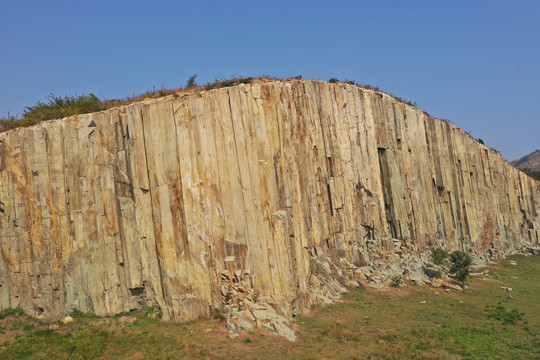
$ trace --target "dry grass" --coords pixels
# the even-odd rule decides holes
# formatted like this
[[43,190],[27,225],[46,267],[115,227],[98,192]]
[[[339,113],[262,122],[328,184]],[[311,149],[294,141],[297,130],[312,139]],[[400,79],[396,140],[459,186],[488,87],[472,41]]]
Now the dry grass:
[[[286,79],[281,79],[267,75],[263,75],[258,77],[244,77],[218,78],[213,82],[198,86],[191,87],[168,89],[164,87],[158,90],[154,89],[143,94],[136,95],[119,99],[107,99],[101,100],[100,107],[90,112],[109,109],[127,105],[149,99],[155,99],[171,95],[182,95],[243,84],[247,84],[266,83],[270,81],[297,80],[302,79],[302,75]],[[0,118],[0,133],[21,127],[25,127],[34,125],[40,122],[68,116],[84,114],[89,112],[83,109],[73,109],[63,116],[59,117],[55,116],[40,116],[44,113],[46,114],[48,109],[40,108],[39,120],[26,118],[28,109],[36,108],[39,105],[49,105],[39,102],[34,106],[27,107],[21,117],[10,115]],[[347,79],[340,81],[336,79],[331,79],[333,83],[343,83],[359,87],[364,89],[382,92],[378,87],[365,84],[361,84]],[[391,94],[387,94],[397,100],[408,104],[412,106],[416,106],[414,102],[406,101]],[[48,98],[55,99],[62,99],[51,94]],[[77,98],[72,96],[66,96],[65,99],[72,98]],[[88,96],[95,96],[91,94]],[[84,95],[81,97],[88,97]]]

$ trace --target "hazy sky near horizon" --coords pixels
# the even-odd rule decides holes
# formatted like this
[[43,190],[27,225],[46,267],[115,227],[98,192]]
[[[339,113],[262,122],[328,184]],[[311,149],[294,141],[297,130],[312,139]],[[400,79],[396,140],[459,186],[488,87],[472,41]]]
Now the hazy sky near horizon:
[[104,98],[121,98],[163,87],[174,88],[184,84],[195,73],[199,84],[213,81],[217,77],[269,75],[279,77],[302,76],[306,78],[326,80],[332,77],[378,86],[384,91],[417,103],[418,107],[437,117],[447,119],[501,152],[507,159],[513,160],[540,148],[540,112],[535,109],[540,103],[540,1],[463,0],[445,1],[317,1],[161,1],[153,4],[147,1],[56,1],[3,0],[0,4],[0,116],[19,113],[26,107],[45,100],[50,93],[61,96],[93,93]]

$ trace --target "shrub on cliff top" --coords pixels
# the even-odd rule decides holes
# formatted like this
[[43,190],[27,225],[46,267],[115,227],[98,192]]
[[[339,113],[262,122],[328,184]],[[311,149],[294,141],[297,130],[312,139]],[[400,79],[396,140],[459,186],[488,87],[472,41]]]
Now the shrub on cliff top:
[[[76,115],[95,112],[119,106],[125,105],[148,98],[155,98],[177,93],[180,91],[190,91],[201,87],[207,90],[233,86],[241,84],[249,84],[256,80],[266,81],[280,79],[267,75],[263,75],[259,77],[240,77],[233,75],[229,78],[221,77],[217,77],[215,81],[201,86],[196,83],[197,74],[195,74],[188,79],[184,90],[181,85],[178,89],[165,89],[164,84],[160,90],[156,91],[155,86],[152,91],[148,91],[144,94],[136,95],[121,99],[106,99],[102,100],[93,94],[78,96],[72,96],[58,97],[52,94],[48,96],[48,103],[38,102],[35,106],[26,107],[21,116],[8,115],[0,118],[0,132],[6,131],[20,127],[26,127],[38,124],[43,121],[61,118]],[[340,82],[358,86],[363,88],[378,91],[382,91],[377,87],[358,83],[354,80],[331,78],[328,82],[333,83]],[[398,100],[409,104],[416,107],[416,103],[410,102],[390,94],[387,94]],[[300,75],[288,79],[303,79]],[[428,116],[430,115],[424,112]]]
[[237,77],[233,75],[231,78],[219,77],[217,77],[214,83],[208,83],[206,86],[206,90],[209,90],[217,88],[229,87],[241,84],[247,84],[251,83],[254,79],[253,77]]
[[25,127],[34,125],[46,120],[56,119],[75,115],[89,113],[104,110],[106,107],[103,101],[99,99],[95,94],[91,93],[88,95],[59,97],[52,94],[49,95],[47,103],[39,102],[33,106],[26,107],[20,118],[8,114],[8,116],[0,119],[0,127],[7,130],[19,127]]
[[197,86],[195,80],[197,76],[197,74],[195,74],[189,78],[186,85],[186,88],[190,89],[191,88],[196,88]]

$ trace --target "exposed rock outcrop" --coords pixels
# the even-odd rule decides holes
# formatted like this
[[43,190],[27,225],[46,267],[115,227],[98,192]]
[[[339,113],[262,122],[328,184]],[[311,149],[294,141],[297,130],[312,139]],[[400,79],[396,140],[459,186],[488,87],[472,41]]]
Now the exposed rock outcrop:
[[512,161],[511,164],[520,169],[535,172],[540,172],[540,150],[536,150],[530,154],[522,157],[519,159]]
[[231,314],[241,314],[231,326],[242,328],[244,318],[276,329],[294,314],[308,310],[312,304],[335,300],[343,287],[369,281],[383,283],[389,280],[374,270],[402,271],[395,266],[408,266],[410,277],[418,276],[423,264],[416,255],[435,245],[464,250],[485,258],[509,253],[524,246],[537,246],[540,239],[540,183],[513,168],[497,153],[478,143],[463,131],[385,94],[348,85],[303,80],[247,85],[145,101],[110,110],[53,121],[0,134],[0,309],[18,307],[45,319],[58,319],[75,309],[105,315],[152,306],[161,308],[165,319],[181,321],[210,315],[216,308]]
[[540,150],[537,150],[532,153],[517,160],[511,162],[512,166],[513,165],[527,174],[540,182]]

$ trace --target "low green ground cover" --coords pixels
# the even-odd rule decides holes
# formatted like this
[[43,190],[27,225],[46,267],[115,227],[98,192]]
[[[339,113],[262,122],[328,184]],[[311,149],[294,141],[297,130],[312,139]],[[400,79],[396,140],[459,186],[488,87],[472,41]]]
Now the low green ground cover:
[[[407,284],[403,287],[378,290],[367,288],[351,289],[342,303],[315,309],[309,315],[296,318],[298,341],[292,342],[261,332],[246,333],[233,340],[229,338],[222,319],[203,320],[182,324],[162,322],[154,311],[121,314],[111,318],[104,318],[77,313],[74,322],[66,325],[47,324],[22,314],[20,310],[5,311],[0,318],[0,359],[156,359],[196,358],[227,359],[259,358],[272,359],[540,359],[540,257],[513,257],[489,268],[489,277],[470,279],[470,286],[464,293],[446,292],[442,289]],[[136,316],[134,323],[122,321],[123,316]],[[500,287],[512,288],[511,292]]]

